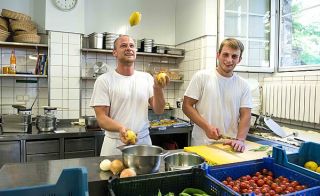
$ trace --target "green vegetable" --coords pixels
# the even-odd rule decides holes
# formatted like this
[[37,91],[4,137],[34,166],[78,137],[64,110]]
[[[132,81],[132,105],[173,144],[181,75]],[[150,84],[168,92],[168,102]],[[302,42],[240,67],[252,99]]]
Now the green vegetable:
[[172,192],[170,192],[165,195],[163,196],[174,196],[174,193]]
[[181,196],[191,196],[191,195],[187,193],[182,192],[178,195]]
[[250,151],[256,151],[254,152],[259,151],[265,151],[271,146],[265,145],[260,146],[259,148],[253,149],[248,150]]
[[272,150],[268,150],[270,151],[266,151],[268,152],[266,153],[269,158],[272,154]]
[[186,193],[190,195],[197,195],[195,194],[203,196],[208,196],[208,194],[205,194],[207,193],[199,189],[193,188],[185,188],[182,193]]
[[162,194],[159,188],[158,195],[156,196],[162,196]]

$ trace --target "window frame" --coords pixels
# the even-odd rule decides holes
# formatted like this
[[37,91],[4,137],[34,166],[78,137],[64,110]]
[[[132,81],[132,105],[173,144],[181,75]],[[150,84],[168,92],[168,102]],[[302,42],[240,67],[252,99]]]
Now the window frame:
[[[280,44],[276,44],[278,45],[277,50],[278,55],[277,62],[277,71],[280,72],[287,72],[304,71],[316,71],[320,70],[320,65],[310,65],[304,66],[306,65],[294,66],[289,66],[281,67],[280,64]],[[277,19],[277,33],[278,37],[277,42],[280,43],[280,27],[281,15],[282,7],[281,7],[283,0],[280,0],[276,3],[278,4],[276,7],[276,12],[279,13]]]
[[[245,72],[271,73],[275,72],[277,66],[278,58],[276,58],[277,52],[276,46],[277,42],[276,35],[276,31],[272,29],[274,28],[272,27],[276,27],[276,17],[277,19],[276,12],[276,1],[270,0],[270,23],[271,27],[270,36],[269,44],[270,42],[269,67],[251,66],[247,66],[241,65],[241,63],[236,66],[234,71]],[[225,19],[225,9],[224,0],[219,0],[218,3],[218,14],[219,12],[218,19],[218,35],[217,52],[220,44],[225,38],[229,38],[224,35],[225,29],[224,30]],[[247,32],[244,44],[248,46],[246,43],[245,42],[249,43],[248,42],[254,39],[249,39],[248,36],[249,33]],[[244,39],[240,37],[234,36],[234,38],[236,38],[242,41],[244,41]],[[246,62],[248,62],[248,60],[249,56],[247,55],[242,57],[242,58],[246,58]],[[247,19],[247,30],[249,30],[248,24],[249,17],[246,17]],[[247,10],[246,15],[248,16],[249,12]],[[247,0],[247,5],[249,4],[249,0]],[[248,47],[247,48],[246,46],[245,51],[247,51]]]

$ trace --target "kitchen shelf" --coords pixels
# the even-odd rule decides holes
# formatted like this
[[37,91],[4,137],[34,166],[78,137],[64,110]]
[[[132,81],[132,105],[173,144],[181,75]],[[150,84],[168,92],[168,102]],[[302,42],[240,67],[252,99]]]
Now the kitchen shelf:
[[[95,80],[98,78],[96,77],[84,76],[80,78],[83,80]],[[181,80],[170,80],[170,82],[178,83],[182,83],[185,81]]]
[[0,41],[0,46],[7,46],[22,47],[37,47],[48,48],[48,45],[46,44],[39,44],[27,43],[11,42],[4,42]]
[[0,74],[0,77],[7,77],[22,78],[46,78],[49,76],[45,75],[40,75],[24,74]]
[[[146,56],[152,56],[163,57],[180,58],[184,58],[184,56],[182,55],[175,55],[165,54],[151,53],[141,52],[137,52],[137,55]],[[89,52],[93,52],[108,53],[112,53],[113,51],[114,50],[99,49],[83,48],[82,47],[81,51]]]

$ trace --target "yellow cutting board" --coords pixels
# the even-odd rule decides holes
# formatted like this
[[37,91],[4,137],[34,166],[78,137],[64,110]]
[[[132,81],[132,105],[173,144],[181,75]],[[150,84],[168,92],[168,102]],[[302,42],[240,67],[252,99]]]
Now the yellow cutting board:
[[232,149],[230,145],[223,145],[223,143],[216,143],[209,145],[196,146],[184,147],[184,151],[191,152],[195,153],[202,157],[210,164],[219,164],[217,165],[246,161],[260,159],[268,156],[267,153],[270,150],[272,150],[272,147],[269,147],[267,150],[263,151],[250,151],[250,150],[259,148],[259,147],[264,145],[262,145],[254,142],[246,141],[245,140],[245,145],[246,147],[244,152],[235,152],[230,149]]

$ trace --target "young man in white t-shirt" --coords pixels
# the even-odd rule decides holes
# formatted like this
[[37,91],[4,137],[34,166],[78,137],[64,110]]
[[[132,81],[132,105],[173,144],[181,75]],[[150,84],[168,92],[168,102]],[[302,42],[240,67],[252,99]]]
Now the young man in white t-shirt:
[[137,71],[134,68],[134,63],[136,59],[136,48],[133,39],[125,34],[117,38],[114,44],[113,56],[115,56],[117,61],[117,66],[115,70],[106,73],[98,77],[95,83],[93,92],[90,103],[90,106],[94,108],[99,125],[102,129],[106,130],[103,144],[100,155],[103,156],[119,154],[121,153],[116,147],[125,144],[129,144],[126,138],[128,128],[136,132],[138,137],[137,144],[146,144],[151,145],[151,139],[149,134],[148,105],[150,105],[156,114],[160,114],[164,112],[165,102],[163,89],[167,84],[170,78],[166,78],[165,82],[161,84],[148,73]]
[[220,139],[222,135],[234,138],[226,141],[225,144],[231,145],[235,151],[243,152],[245,148],[244,142],[249,130],[251,116],[252,100],[249,85],[240,77],[233,72],[234,68],[241,60],[244,47],[240,41],[232,38],[227,38],[221,44],[217,56],[218,64],[215,70],[201,70],[194,75],[184,95],[183,108],[183,112],[195,123],[192,135],[192,145],[197,145],[210,144],[214,140]]

